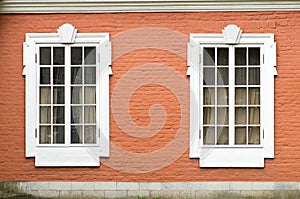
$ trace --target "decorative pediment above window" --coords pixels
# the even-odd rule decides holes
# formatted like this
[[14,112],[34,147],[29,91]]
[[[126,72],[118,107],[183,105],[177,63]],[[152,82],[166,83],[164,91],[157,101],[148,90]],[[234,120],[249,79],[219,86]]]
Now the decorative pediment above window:
[[75,42],[75,38],[77,33],[77,29],[75,29],[75,27],[70,24],[62,24],[64,25],[60,26],[58,30],[57,29],[59,36],[59,40],[60,38],[61,43],[66,44],[73,43]]
[[242,30],[237,26],[233,24],[229,24],[231,25],[226,26],[222,31],[224,39],[224,42],[227,44],[237,44],[241,41],[240,40],[242,34]]

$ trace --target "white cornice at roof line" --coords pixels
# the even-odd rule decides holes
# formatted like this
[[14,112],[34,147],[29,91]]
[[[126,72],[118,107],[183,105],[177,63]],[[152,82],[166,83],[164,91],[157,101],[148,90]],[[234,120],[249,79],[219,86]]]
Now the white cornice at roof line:
[[63,1],[57,0],[3,0],[0,3],[0,13],[4,14],[7,13],[104,13],[127,12],[197,12],[220,11],[285,11],[283,10],[292,11],[300,11],[300,0],[275,0],[271,1],[261,0],[230,0],[175,0],[65,0]]

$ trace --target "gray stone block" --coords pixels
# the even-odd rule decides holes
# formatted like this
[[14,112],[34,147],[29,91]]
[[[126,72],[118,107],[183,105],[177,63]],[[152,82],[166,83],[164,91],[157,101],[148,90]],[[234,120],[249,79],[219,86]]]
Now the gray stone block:
[[60,190],[58,191],[67,190],[72,190],[72,183],[70,182],[49,182],[49,190]]
[[161,186],[162,186],[162,190],[187,190],[187,183],[185,182],[163,182]]
[[117,190],[139,190],[139,183],[135,182],[117,182]]
[[108,190],[117,190],[117,183],[115,182],[95,182],[95,190],[105,190],[103,191]]
[[72,190],[82,191],[85,190],[95,190],[95,183],[93,182],[72,182]]
[[105,198],[114,198],[127,197],[127,191],[105,191]]
[[161,190],[162,188],[162,183],[158,182],[143,182],[139,183],[139,190],[150,190],[148,191],[155,190]]

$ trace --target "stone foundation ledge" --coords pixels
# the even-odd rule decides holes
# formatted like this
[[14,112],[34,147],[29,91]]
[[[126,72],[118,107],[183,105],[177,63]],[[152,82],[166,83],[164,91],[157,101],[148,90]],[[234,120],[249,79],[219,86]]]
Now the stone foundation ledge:
[[137,198],[142,199],[151,198],[155,199],[172,198],[186,198],[190,199],[197,198],[224,198],[222,199],[231,198],[300,198],[300,182],[0,182],[0,198],[8,198],[13,196],[15,198],[35,198],[33,197],[42,198],[42,197],[49,198]]

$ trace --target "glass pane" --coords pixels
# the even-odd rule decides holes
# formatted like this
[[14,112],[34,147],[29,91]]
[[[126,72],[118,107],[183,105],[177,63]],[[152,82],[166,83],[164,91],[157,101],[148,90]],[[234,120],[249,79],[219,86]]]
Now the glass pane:
[[51,104],[51,87],[40,87],[40,104]]
[[53,65],[64,65],[65,63],[65,56],[64,47],[54,47],[53,50]]
[[83,122],[82,117],[82,107],[80,106],[72,106],[71,109],[71,123],[74,124],[74,123],[77,124],[81,124]]
[[65,100],[64,91],[64,87],[53,87],[53,103],[56,104],[64,104],[64,98]]
[[218,48],[217,51],[217,65],[221,66],[220,65],[228,66],[229,64],[228,53],[229,55],[229,49],[227,48]]
[[217,84],[220,85],[228,85],[228,79],[229,77],[228,72],[228,68],[218,68],[217,71]]
[[236,68],[235,71],[235,85],[245,85],[247,84],[246,73],[246,68]]
[[236,127],[235,130],[235,144],[246,144],[246,127]]
[[214,66],[215,64],[215,48],[204,48],[203,51],[203,65],[206,66],[210,66],[208,65]]
[[53,123],[56,124],[64,124],[65,117],[64,116],[64,106],[54,106],[53,109]]
[[229,110],[228,108],[218,107],[217,110],[217,124],[222,125],[228,125],[228,120]]
[[248,56],[249,65],[260,65],[260,48],[250,48],[248,49],[249,51],[249,58]]
[[51,65],[51,48],[49,47],[40,47],[40,65]]
[[237,66],[242,65],[246,65],[246,50],[248,49],[244,48],[235,48],[235,65]]
[[247,89],[246,91],[247,88],[235,88],[235,104],[238,105],[246,105],[247,103],[247,91],[246,93]]
[[82,68],[80,67],[72,67],[71,70],[71,84],[82,84]]
[[246,117],[247,111],[246,113],[246,108],[237,108],[236,106],[235,111],[235,124],[247,124],[246,121],[247,123]]
[[39,129],[39,143],[42,144],[51,144],[51,126],[40,126]]
[[50,84],[50,68],[40,68],[40,84]]
[[54,126],[53,129],[53,143],[56,144],[64,144],[65,140],[64,126]]
[[85,126],[84,129],[84,143],[87,144],[95,144],[96,142],[96,126]]
[[53,70],[53,84],[64,84],[65,75],[64,74],[64,67],[54,67]]
[[260,85],[260,68],[249,68],[249,85]]
[[82,47],[72,47],[71,50],[71,65],[82,65]]
[[249,114],[248,123],[251,124],[260,124],[260,108],[258,107],[250,107],[249,110]]
[[51,107],[49,106],[41,106],[40,109],[40,124],[50,124],[51,122]]
[[96,63],[96,47],[85,47],[84,50],[84,57],[85,65],[97,64]]
[[80,87],[76,87],[72,86],[71,89],[71,103],[74,104],[82,104],[82,88]]
[[204,68],[203,71],[203,85],[215,85],[215,69],[213,68]]
[[249,106],[250,105],[259,105],[260,103],[260,88],[249,88],[248,99]]
[[71,126],[71,143],[74,144],[82,144],[82,126],[75,125],[77,126]]
[[96,84],[96,67],[85,67],[84,70],[84,83],[87,84]]
[[215,128],[213,127],[204,127],[203,130],[203,144],[206,145],[214,145],[215,143]]
[[205,107],[203,113],[203,122],[204,126],[206,124],[215,124],[215,109],[210,107]]
[[96,104],[96,87],[84,87],[84,103],[87,104]]
[[260,144],[260,127],[249,127],[248,130],[248,144]]
[[229,132],[228,127],[218,127],[217,130],[217,145],[228,145],[229,143]]
[[215,89],[213,88],[204,88],[203,103],[205,105],[214,105],[215,103]]
[[96,107],[94,106],[88,106],[84,107],[84,123],[96,123]]
[[221,87],[217,88],[217,104],[220,105],[228,105],[229,101],[228,98],[229,100],[228,88],[219,88]]

